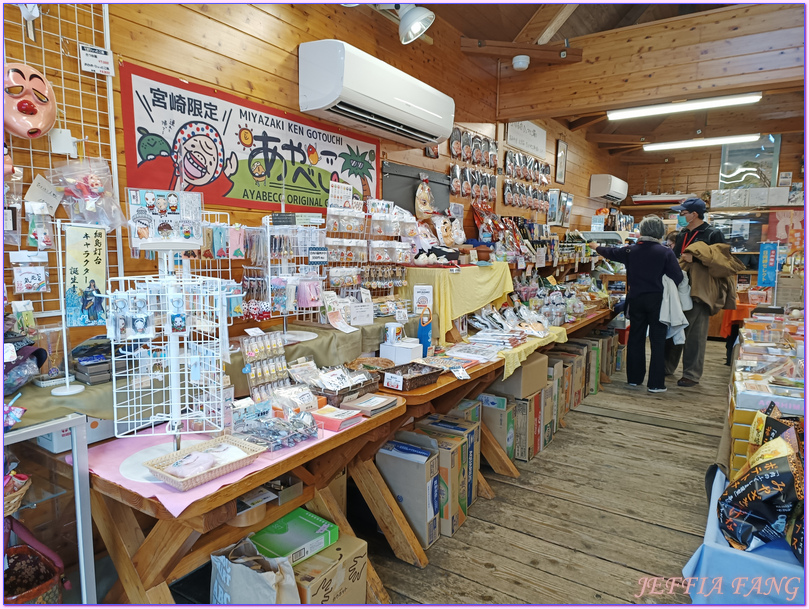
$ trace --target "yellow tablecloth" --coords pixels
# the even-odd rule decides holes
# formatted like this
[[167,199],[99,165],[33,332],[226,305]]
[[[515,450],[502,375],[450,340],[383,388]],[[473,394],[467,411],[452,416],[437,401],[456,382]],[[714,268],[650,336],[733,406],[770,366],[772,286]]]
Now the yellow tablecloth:
[[540,347],[552,343],[562,343],[567,342],[567,334],[565,329],[561,327],[552,326],[549,328],[550,334],[544,338],[531,338],[523,344],[513,349],[499,352],[498,355],[505,360],[503,376],[502,379],[508,378],[521,364],[527,357]]
[[400,289],[399,293],[403,298],[413,300],[413,285],[433,285],[433,309],[439,318],[438,339],[442,345],[446,345],[445,335],[452,327],[452,322],[463,315],[473,312],[494,301],[498,306],[513,289],[513,284],[508,264],[504,262],[495,262],[489,267],[470,266],[461,268],[460,273],[451,273],[447,268],[422,268],[414,267],[408,268],[407,275],[408,286]]

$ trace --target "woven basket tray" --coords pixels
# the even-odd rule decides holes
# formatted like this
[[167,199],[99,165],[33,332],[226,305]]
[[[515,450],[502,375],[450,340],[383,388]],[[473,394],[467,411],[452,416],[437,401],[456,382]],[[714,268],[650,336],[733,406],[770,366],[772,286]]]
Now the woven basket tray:
[[345,365],[346,368],[356,371],[365,370],[375,370],[392,367],[395,365],[393,361],[386,358],[368,357],[366,358],[358,358]]
[[[235,438],[230,434],[204,442],[195,444],[184,449],[144,462],[144,464],[156,478],[181,491],[186,491],[224,475],[246,466],[253,462],[266,448]],[[245,457],[215,467],[200,474],[186,478],[178,478],[164,471],[169,466],[178,460],[192,452],[201,452],[220,444],[229,444],[242,450],[246,453]]]
[[24,496],[32,484],[32,480],[30,476],[23,486],[17,491],[4,496],[4,517],[8,517],[18,510],[22,502]]
[[392,374],[403,376],[402,391],[409,391],[421,387],[435,383],[444,371],[442,368],[438,368],[422,364],[410,363],[379,371],[384,374]]

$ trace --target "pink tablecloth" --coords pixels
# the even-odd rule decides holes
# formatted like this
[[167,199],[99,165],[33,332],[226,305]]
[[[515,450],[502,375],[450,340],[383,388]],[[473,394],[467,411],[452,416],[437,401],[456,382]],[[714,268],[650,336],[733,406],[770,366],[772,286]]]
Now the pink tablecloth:
[[[224,486],[238,481],[250,474],[275,464],[298,452],[305,450],[339,433],[320,430],[318,439],[314,439],[303,442],[294,447],[270,453],[263,453],[251,464],[231,473],[184,492],[179,491],[162,482],[138,482],[125,477],[121,472],[121,464],[133,454],[150,447],[173,442],[173,436],[140,436],[128,438],[121,438],[91,447],[89,451],[89,465],[92,472],[102,478],[119,485],[144,497],[156,498],[176,518],[192,503],[213,493]],[[204,434],[183,437],[198,440],[207,440],[211,438]]]

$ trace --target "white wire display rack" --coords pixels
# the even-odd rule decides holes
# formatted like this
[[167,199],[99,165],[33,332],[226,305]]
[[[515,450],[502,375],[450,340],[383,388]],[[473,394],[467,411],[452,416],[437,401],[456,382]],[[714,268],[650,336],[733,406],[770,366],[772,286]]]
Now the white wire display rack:
[[[109,48],[109,25],[108,6],[99,4],[56,4],[40,5],[42,15],[32,23],[33,39],[28,36],[28,27],[17,5],[5,4],[4,9],[4,62],[20,62],[39,69],[51,83],[57,102],[57,121],[54,128],[68,129],[79,142],[79,156],[102,158],[110,165],[114,192],[118,192],[118,171],[113,113],[112,78],[80,70],[78,44],[87,44],[97,47]],[[9,135],[8,142],[14,166],[22,171],[22,193],[26,191],[36,175],[47,173],[68,156],[51,153],[48,137],[30,140]],[[52,288],[50,292],[17,296],[8,293],[11,300],[28,300],[33,303],[35,319],[60,318],[63,305],[57,290]],[[124,275],[121,229],[107,234],[108,274]],[[48,251],[48,268],[57,269],[56,249]],[[4,243],[4,252],[27,248]],[[27,225],[21,216],[23,244]],[[60,207],[56,214],[63,219],[66,214]],[[11,277],[7,272],[4,279],[7,286]],[[56,286],[55,277],[50,277],[50,284]],[[7,257],[4,268],[9,269]]]
[[[176,435],[221,431],[223,427],[224,377],[222,362],[228,339],[226,320],[227,282],[215,277],[183,276],[164,271],[158,276],[118,277],[109,279],[109,315],[108,334],[112,340],[114,373],[113,378],[114,413],[117,437],[125,437],[138,433],[150,435]],[[173,253],[160,253],[161,269],[168,269]]]

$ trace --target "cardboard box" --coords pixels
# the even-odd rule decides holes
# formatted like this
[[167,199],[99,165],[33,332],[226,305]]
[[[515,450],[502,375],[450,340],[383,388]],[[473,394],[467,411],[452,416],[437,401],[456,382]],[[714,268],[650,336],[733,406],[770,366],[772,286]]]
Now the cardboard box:
[[302,604],[335,604],[346,605],[365,604],[367,579],[367,542],[349,535],[342,535],[338,542],[297,564],[293,569]]
[[505,410],[508,408],[509,400],[517,397],[510,394],[502,395],[497,395],[486,393],[482,393],[477,397],[483,407]]
[[541,401],[542,391],[523,399],[516,399],[514,415],[515,423],[515,459],[529,461],[540,452],[541,424]]
[[[401,432],[402,438],[397,433],[397,438],[407,442],[411,441],[409,437],[413,435],[426,435],[436,443],[439,453],[439,499],[440,503],[439,520],[440,535],[453,536],[465,521],[468,508],[467,503],[466,469],[462,466],[467,456],[466,440],[460,437],[441,434],[435,434],[425,429],[419,429],[414,432]],[[414,438],[413,443],[418,443]]]
[[551,387],[546,387],[541,396],[541,426],[540,451],[544,450],[550,443],[553,437],[555,424],[553,409],[553,391]]
[[565,414],[572,409],[574,395],[573,394],[573,372],[574,368],[572,365],[566,364],[564,367],[564,387],[565,385],[564,394],[565,392],[564,409]]
[[467,505],[471,506],[477,498],[477,481],[480,464],[480,423],[462,420],[457,418],[433,414],[415,423],[416,429],[422,429],[463,437],[467,442],[468,475],[467,480]]
[[601,357],[601,341],[592,339],[576,339],[569,341],[572,344],[579,344],[588,347],[587,356],[587,387],[588,395],[597,395],[600,381]]
[[[459,517],[460,525],[464,523],[468,515],[469,499],[468,495],[469,489],[469,478],[472,474],[470,456],[468,449],[468,444],[465,438],[457,435],[436,431],[433,429],[427,429],[417,428],[414,432],[425,434],[437,439],[442,439],[461,440],[462,444],[462,450],[460,456],[460,466],[459,479],[461,483],[458,495],[458,501],[460,509]],[[440,456],[439,458],[439,472],[440,470]]]
[[506,453],[509,459],[513,461],[515,457],[515,426],[514,414],[515,404],[511,401],[505,410],[488,407],[484,405],[482,415],[484,424],[488,427],[497,441]]
[[481,421],[481,410],[482,406],[480,400],[476,400],[464,399],[453,409],[447,413],[448,416],[460,418],[468,421],[477,422]]
[[[37,444],[52,453],[61,453],[72,449],[71,435],[71,429],[67,428],[60,431],[42,435],[37,438]],[[87,443],[90,444],[111,438],[115,436],[114,427],[114,420],[100,419],[88,416],[86,427]]]
[[376,454],[376,464],[382,476],[399,503],[402,510],[423,548],[427,549],[438,539],[440,502],[439,497],[439,471],[438,450],[396,441],[389,441]]
[[[586,355],[574,352],[586,350],[586,347],[570,346],[575,351],[552,350],[549,354],[564,360],[570,364],[572,368],[571,373],[571,386],[572,398],[570,401],[570,409],[575,409],[581,402],[586,395],[586,388],[585,365]],[[557,345],[558,348],[564,345]]]
[[564,413],[564,363],[559,359],[549,357],[548,376],[548,384],[553,387],[554,393],[553,399],[554,401],[554,434],[558,426],[558,423]]
[[548,359],[546,354],[535,352],[527,357],[517,369],[506,380],[497,380],[490,386],[489,391],[496,394],[513,396],[517,398],[525,398],[543,389],[547,383],[547,373]]
[[329,490],[331,491],[341,509],[344,515],[347,511],[347,471],[345,467],[341,473],[336,476],[328,485]]
[[559,385],[557,389],[558,407],[558,420],[562,418],[566,412],[570,411],[572,395],[572,371],[573,367],[571,362],[562,358],[557,357],[555,353],[549,356],[549,376],[552,370],[556,377],[556,370],[561,370],[559,377]]
[[619,371],[623,371],[625,367],[626,355],[626,345],[620,344],[619,343],[617,351],[615,368],[616,372]]
[[270,558],[288,557],[292,565],[301,562],[310,556],[337,542],[339,533],[336,525],[302,508],[297,508],[267,527],[253,534],[251,539],[262,554]]
[[423,354],[423,347],[418,341],[414,342],[408,342],[400,341],[392,345],[385,343],[380,344],[380,357],[389,359],[393,361],[396,366],[409,363],[416,359],[421,358]]
[[[769,387],[764,383],[756,383],[763,390],[759,391],[747,389],[753,385],[743,383],[738,381],[734,383],[734,395],[736,408],[740,410],[760,410],[768,407],[770,402],[774,402],[778,408],[784,415],[791,416],[804,416],[804,400],[803,396],[797,396],[777,395],[773,393],[769,393]],[[767,391],[763,391],[766,386]]]

